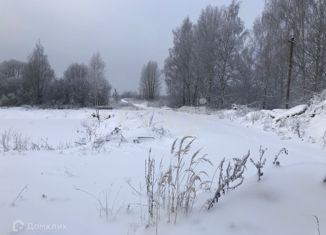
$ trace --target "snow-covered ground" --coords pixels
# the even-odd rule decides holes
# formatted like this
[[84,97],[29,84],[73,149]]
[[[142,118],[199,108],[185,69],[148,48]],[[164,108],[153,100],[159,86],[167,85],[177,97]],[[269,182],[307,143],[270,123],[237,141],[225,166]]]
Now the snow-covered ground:
[[[148,108],[143,104],[138,104],[139,110],[126,109],[100,111],[103,120],[100,124],[91,116],[94,111],[89,109],[73,110],[35,110],[19,108],[0,109],[0,133],[15,133],[25,140],[27,150],[21,151],[13,150],[15,144],[13,139],[9,141],[10,150],[5,152],[0,142],[0,234],[15,234],[15,230],[19,230],[19,234],[71,234],[155,234],[155,228],[146,228],[146,207],[144,169],[144,163],[150,148],[152,157],[163,162],[169,161],[171,145],[175,139],[190,135],[197,137],[192,150],[203,148],[202,152],[208,154],[208,158],[214,163],[215,167],[205,166],[205,170],[211,177],[222,158],[241,157],[250,150],[252,158],[258,159],[260,145],[268,149],[266,153],[267,161],[262,181],[257,183],[256,169],[249,162],[244,183],[236,191],[228,192],[212,210],[206,211],[203,207],[205,200],[211,197],[213,193],[203,192],[198,198],[193,211],[189,216],[180,216],[176,225],[166,223],[166,218],[162,218],[158,230],[158,234],[223,234],[294,235],[318,234],[315,216],[319,219],[321,234],[326,233],[326,186],[323,180],[326,174],[326,153],[321,144],[317,143],[313,144],[296,138],[284,138],[276,132],[264,130],[257,125],[248,125],[261,120],[255,116],[251,121],[222,119],[218,114],[207,115],[190,112],[186,109],[177,111],[166,108]],[[281,167],[273,167],[272,162],[274,157],[284,146],[288,149],[289,155],[280,157]],[[106,218],[100,205],[107,205],[108,213]],[[44,146],[36,150],[32,150],[32,145]]]
[[267,131],[272,131],[278,134],[282,139],[293,138],[306,142],[316,144],[326,148],[326,90],[325,92],[311,100],[310,105],[299,105],[287,110],[282,109],[253,111],[247,110],[232,110],[219,112],[223,117],[227,113],[227,117],[232,120],[247,126],[261,129]]

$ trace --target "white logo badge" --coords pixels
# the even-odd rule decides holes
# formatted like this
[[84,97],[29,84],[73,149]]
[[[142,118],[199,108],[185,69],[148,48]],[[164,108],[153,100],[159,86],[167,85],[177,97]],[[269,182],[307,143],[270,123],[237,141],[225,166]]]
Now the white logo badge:
[[13,232],[19,232],[24,230],[25,226],[24,222],[20,220],[17,220],[13,222],[12,229]]

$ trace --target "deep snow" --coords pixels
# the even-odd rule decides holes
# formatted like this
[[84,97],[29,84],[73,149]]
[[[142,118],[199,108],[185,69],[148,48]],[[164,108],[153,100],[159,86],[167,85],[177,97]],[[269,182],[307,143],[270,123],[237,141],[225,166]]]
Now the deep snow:
[[[212,211],[206,212],[202,207],[206,199],[213,195],[208,193],[200,195],[193,212],[190,216],[180,218],[177,225],[167,224],[163,218],[159,226],[159,234],[260,234],[296,234],[317,234],[317,227],[314,215],[319,217],[321,234],[326,233],[326,185],[322,182],[326,172],[326,154],[321,145],[304,142],[297,138],[289,139],[282,138],[274,132],[267,132],[249,125],[224,119],[219,115],[210,115],[176,111],[166,108],[148,108],[143,104],[138,104],[139,110],[124,110],[101,111],[103,117],[112,116],[101,123],[94,133],[93,139],[112,132],[118,126],[125,140],[121,142],[121,136],[112,139],[99,149],[93,149],[90,144],[78,146],[74,143],[87,139],[84,126],[95,127],[99,124],[91,116],[93,110],[88,109],[76,110],[28,110],[21,108],[0,109],[0,134],[9,129],[20,133],[35,143],[45,139],[54,147],[65,145],[70,146],[52,151],[11,151],[0,154],[0,234],[13,234],[13,222],[21,221],[27,226],[18,234],[156,234],[153,228],[145,229],[145,198],[138,195],[129,185],[143,192],[144,188],[144,162],[151,147],[153,158],[168,160],[170,147],[174,139],[189,135],[197,137],[193,151],[202,148],[216,167],[222,158],[240,157],[250,150],[253,158],[258,159],[258,150],[261,145],[267,148],[266,156],[268,160],[262,181],[258,183],[255,168],[249,164],[245,182],[240,188],[227,194]],[[272,165],[273,157],[283,146],[289,150],[289,155],[280,157],[281,167],[277,168]],[[107,195],[110,213],[107,221],[104,215],[100,216],[98,198],[103,204]],[[26,184],[27,189],[15,203],[15,207],[11,205],[20,191]],[[154,137],[138,143],[133,142],[138,136]],[[45,231],[43,226],[53,224],[58,226]],[[212,175],[215,169],[207,166],[207,171]],[[164,128],[164,135],[159,134]]]

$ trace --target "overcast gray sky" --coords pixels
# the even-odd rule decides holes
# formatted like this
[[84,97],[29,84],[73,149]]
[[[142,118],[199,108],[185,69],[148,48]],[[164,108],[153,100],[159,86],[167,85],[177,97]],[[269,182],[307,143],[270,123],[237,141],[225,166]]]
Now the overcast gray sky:
[[[40,39],[45,48],[46,53],[49,57],[50,62],[59,78],[70,63],[76,62],[87,63],[93,53],[99,51],[107,64],[106,72],[109,81],[119,92],[129,90],[137,90],[140,71],[143,64],[150,60],[158,61],[161,68],[168,53],[168,49],[172,43],[172,30],[181,24],[182,20],[187,16],[196,21],[202,9],[209,4],[219,6],[229,4],[232,0],[90,0],[0,0],[0,61],[12,58],[25,61],[28,55],[32,50],[37,40]],[[251,28],[253,21],[262,11],[264,4],[264,0],[242,0],[241,7],[241,17],[245,21],[247,28]]]

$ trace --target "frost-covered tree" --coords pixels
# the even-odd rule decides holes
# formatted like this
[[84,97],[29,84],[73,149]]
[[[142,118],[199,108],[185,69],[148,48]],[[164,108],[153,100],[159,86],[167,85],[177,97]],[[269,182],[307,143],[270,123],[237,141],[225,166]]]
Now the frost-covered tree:
[[215,91],[216,96],[215,100],[216,106],[221,108],[228,104],[227,101],[227,96],[226,92],[238,72],[237,64],[240,53],[244,45],[244,41],[246,34],[243,21],[239,18],[239,12],[240,6],[238,1],[233,1],[228,7],[222,8],[221,13],[221,23],[218,32],[216,51],[216,55],[215,74],[217,81],[217,86]]
[[216,62],[217,58],[218,34],[218,30],[222,22],[221,17],[221,12],[219,8],[211,6],[207,6],[202,12],[195,27],[195,57],[197,72],[200,82],[200,93],[202,98],[206,98],[209,105],[211,105],[213,101],[214,91],[216,87]]
[[32,53],[28,58],[28,61],[26,65],[23,73],[24,85],[25,92],[27,93],[27,97],[31,97],[30,98],[29,102],[33,104],[43,104],[46,100],[46,96],[47,92],[50,88],[51,82],[54,78],[54,72],[51,67],[47,56],[44,51],[44,48],[39,41],[37,43]]
[[92,57],[89,64],[88,69],[88,80],[92,87],[92,91],[90,95],[90,97],[93,101],[93,103],[95,106],[108,104],[111,90],[111,86],[105,76],[105,64],[100,54],[101,53],[95,53]]
[[173,37],[174,35],[173,43],[173,47],[169,51],[169,57],[166,59],[164,71],[166,79],[167,90],[171,100],[172,104],[177,106],[188,105],[195,105],[196,101],[196,96],[198,87],[195,82],[193,71],[193,46],[194,42],[193,37],[193,25],[188,17],[186,18],[180,27],[173,31]]
[[166,83],[168,88],[168,94],[175,104],[180,105],[197,105],[198,98],[206,98],[209,105],[217,107],[224,107],[227,103],[227,89],[237,73],[237,65],[246,35],[243,23],[238,15],[240,6],[237,1],[233,1],[228,7],[221,8],[209,6],[202,12],[197,24],[193,25],[187,17],[183,22],[182,25],[173,32],[174,38],[174,44],[169,52],[169,56],[166,61],[165,66]]
[[[314,95],[326,88],[326,2],[322,0],[267,0],[262,14],[256,20],[250,34],[245,30],[243,22],[239,16],[240,3],[235,0],[229,6],[221,7],[208,6],[202,12],[197,22],[193,25],[188,18],[173,33],[174,41],[165,65],[166,82],[170,99],[174,105],[198,105],[198,99],[205,98],[210,106],[219,108],[228,107],[233,103],[248,104],[262,108],[270,108],[283,107],[287,104],[288,90],[290,95],[290,105],[304,102]],[[289,43],[293,39],[295,44]]]
[[228,90],[229,99],[228,99],[230,103],[238,104],[243,105],[256,105],[256,106],[260,104],[259,99],[260,89],[260,85],[255,76],[255,60],[254,47],[250,38],[246,43],[245,48],[241,52],[237,60],[237,73],[235,73],[231,84]]
[[314,92],[321,92],[326,86],[326,2],[323,0],[312,0],[308,1],[311,2],[308,14],[308,27],[307,44],[307,52],[309,61],[309,65],[308,69],[312,72],[310,80],[311,82],[310,89]]
[[0,64],[0,106],[3,105],[5,106],[18,105],[24,102],[23,97],[22,80],[22,76],[25,64],[26,63],[15,60],[8,60],[10,61],[5,61],[1,63]]
[[319,92],[326,87],[325,61],[326,35],[326,16],[325,18],[326,5],[325,1],[315,0],[292,0],[288,1],[276,0],[267,0],[262,16],[257,19],[254,26],[253,35],[255,43],[256,56],[255,60],[256,68],[256,77],[261,84],[261,92],[260,99],[264,108],[271,108],[284,106],[285,102],[285,92],[288,87],[288,78],[290,50],[290,46],[289,39],[294,38],[295,44],[294,43],[292,70],[294,75],[291,79],[290,94],[290,102],[292,105],[306,100],[312,96],[315,92]]
[[82,64],[75,63],[71,65],[70,65],[64,73],[64,78],[66,89],[67,95],[66,99],[67,98],[66,102],[71,105],[85,106],[91,104],[91,100],[89,100],[89,97],[91,90],[90,91],[91,86],[87,78],[88,78],[88,68],[86,65]]
[[140,85],[139,90],[140,88],[140,94],[144,99],[149,100],[153,100],[160,96],[160,91],[161,86],[160,79],[160,75],[161,73],[158,66],[158,63],[153,61],[149,61],[146,65],[144,65],[141,72]]
[[[208,6],[203,9],[197,21],[193,23],[187,17],[173,33],[173,45],[165,62],[164,71],[167,93],[170,99],[170,104],[176,106],[205,104],[217,108],[226,108],[234,104],[243,104],[266,109],[271,109],[306,102],[317,93],[326,88],[326,0],[266,0],[263,12],[255,21],[252,29],[248,32],[239,16],[240,3],[234,0],[227,6],[222,7]],[[105,65],[99,53],[94,54],[87,68],[87,83],[84,79],[85,68],[80,71],[83,75],[79,76],[72,70],[78,70],[77,65],[72,66],[62,80],[54,80],[54,73],[44,52],[43,46],[38,42],[34,50],[28,58],[27,64],[23,66],[20,62],[12,61],[6,61],[0,65],[0,105],[37,104],[47,104],[104,105],[108,103],[111,87],[105,77]],[[140,91],[142,96],[148,99],[155,97],[158,90],[156,84],[142,78],[140,85]],[[144,67],[142,74],[146,77],[146,72]],[[154,70],[155,76],[160,73]]]

